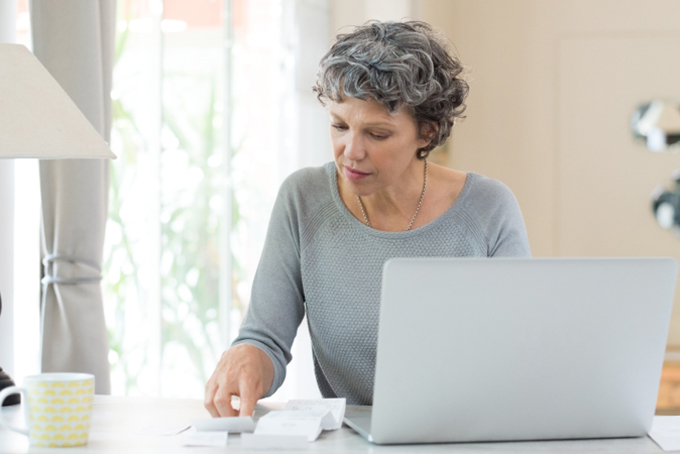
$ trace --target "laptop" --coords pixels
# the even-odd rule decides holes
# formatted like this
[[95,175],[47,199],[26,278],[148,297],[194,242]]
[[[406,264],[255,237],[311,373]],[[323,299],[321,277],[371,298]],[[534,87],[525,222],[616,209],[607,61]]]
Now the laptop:
[[670,258],[523,259],[515,258],[408,258],[390,260],[384,265],[373,403],[372,407],[348,406],[344,421],[371,442],[385,444],[604,438],[644,436],[650,429],[655,409],[678,270],[677,262]]

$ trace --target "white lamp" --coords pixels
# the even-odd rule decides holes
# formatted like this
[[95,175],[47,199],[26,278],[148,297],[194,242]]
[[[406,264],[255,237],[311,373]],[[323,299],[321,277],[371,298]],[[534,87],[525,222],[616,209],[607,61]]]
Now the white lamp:
[[[108,145],[58,83],[26,47],[18,44],[0,44],[0,158],[29,158],[52,159],[75,158],[117,158]],[[11,380],[0,366],[0,389],[12,384]],[[19,395],[14,395],[4,401],[9,405],[18,402]]]

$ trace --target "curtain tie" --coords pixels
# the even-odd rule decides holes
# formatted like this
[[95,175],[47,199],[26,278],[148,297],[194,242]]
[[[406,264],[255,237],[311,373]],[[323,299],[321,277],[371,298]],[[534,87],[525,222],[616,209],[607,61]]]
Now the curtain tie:
[[[98,282],[102,280],[100,264],[89,259],[76,256],[59,254],[52,254],[44,257],[42,262],[44,266],[45,277],[40,282],[45,285],[53,284],[72,285]],[[75,264],[83,264],[95,270],[97,274],[96,276],[80,277],[66,278],[53,275],[53,263],[56,261],[60,261]]]

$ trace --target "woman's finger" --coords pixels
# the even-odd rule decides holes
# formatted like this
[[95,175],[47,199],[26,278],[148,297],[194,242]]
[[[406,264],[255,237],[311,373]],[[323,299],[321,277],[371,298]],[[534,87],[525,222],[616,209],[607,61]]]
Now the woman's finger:
[[204,406],[208,411],[212,417],[220,417],[219,413],[213,402],[215,394],[217,389],[217,385],[215,383],[211,378],[206,385],[206,389],[204,401]]
[[242,382],[240,393],[240,407],[239,416],[253,416],[255,406],[259,397],[256,394],[255,390],[256,386],[251,382]]
[[213,400],[213,402],[219,416],[225,417],[230,416],[238,416],[238,412],[232,407],[231,401],[232,395],[236,395],[236,393],[223,386],[218,389]]

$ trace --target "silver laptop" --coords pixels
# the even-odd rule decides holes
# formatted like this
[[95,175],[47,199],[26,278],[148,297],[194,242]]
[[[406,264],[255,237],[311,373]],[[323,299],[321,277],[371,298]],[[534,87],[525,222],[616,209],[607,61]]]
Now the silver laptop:
[[677,262],[671,258],[519,259],[424,259],[391,259],[384,266],[373,407],[348,407],[345,422],[370,441],[380,444],[628,437],[643,436],[649,431],[654,414],[678,269]]

